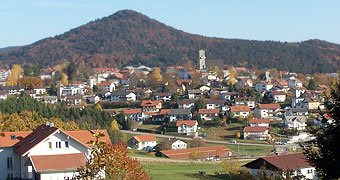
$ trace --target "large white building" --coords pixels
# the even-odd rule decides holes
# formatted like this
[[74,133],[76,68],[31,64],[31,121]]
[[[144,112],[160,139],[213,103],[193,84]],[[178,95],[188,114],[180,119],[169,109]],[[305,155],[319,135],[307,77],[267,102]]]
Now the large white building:
[[[72,178],[76,174],[77,168],[85,165],[91,152],[90,146],[87,142],[95,139],[89,131],[64,131],[55,127],[51,124],[41,125],[33,131],[19,132],[5,132],[5,136],[0,138],[0,180],[21,178],[19,179],[30,179],[43,180],[48,179],[52,180]],[[109,137],[106,131],[103,132],[107,135],[101,140],[105,140],[105,142],[110,143]]]
[[75,85],[63,86],[62,85],[58,87],[57,93],[58,97],[70,95],[78,95],[76,94],[84,95],[84,86],[80,84],[73,84]]

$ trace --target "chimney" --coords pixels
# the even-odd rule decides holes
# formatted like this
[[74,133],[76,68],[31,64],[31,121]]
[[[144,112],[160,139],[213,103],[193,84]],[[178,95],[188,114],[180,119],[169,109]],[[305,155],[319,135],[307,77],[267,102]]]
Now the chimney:
[[54,127],[54,123],[51,122],[50,125],[50,127]]
[[50,126],[50,122],[48,121],[46,121],[46,126]]

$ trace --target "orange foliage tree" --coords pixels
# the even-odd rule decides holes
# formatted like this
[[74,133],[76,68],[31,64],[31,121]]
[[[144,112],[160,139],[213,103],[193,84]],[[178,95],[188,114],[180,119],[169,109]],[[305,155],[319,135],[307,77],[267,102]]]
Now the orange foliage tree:
[[126,144],[115,144],[113,145],[107,144],[103,141],[99,141],[100,138],[105,136],[104,133],[97,130],[96,132],[90,131],[96,139],[95,141],[90,141],[93,147],[91,151],[92,155],[84,167],[78,169],[79,176],[75,179],[103,179],[138,180],[147,180],[152,179],[147,176],[145,171],[136,159],[133,159],[127,156]]
[[43,83],[41,79],[37,77],[31,77],[25,76],[25,77],[18,79],[17,83],[19,84],[17,85],[21,85],[25,87],[25,89],[32,89],[34,85],[35,86],[43,86]]

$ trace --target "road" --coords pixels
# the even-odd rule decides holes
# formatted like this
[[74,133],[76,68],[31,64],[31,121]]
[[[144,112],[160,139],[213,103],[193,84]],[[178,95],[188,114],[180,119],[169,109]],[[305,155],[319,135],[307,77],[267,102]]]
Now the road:
[[[210,143],[225,144],[241,145],[258,146],[264,146],[273,147],[273,145],[266,144],[262,144],[246,143],[232,143],[225,141],[220,141],[212,140],[202,139],[206,142]],[[158,134],[152,134],[155,135],[157,137],[168,138],[172,138],[174,137],[178,139],[185,140],[192,140],[192,138],[186,137],[174,136]],[[140,135],[145,134],[151,134],[153,133],[148,133],[135,131],[123,130],[121,130],[122,132],[127,133]],[[278,146],[277,144],[276,146]]]

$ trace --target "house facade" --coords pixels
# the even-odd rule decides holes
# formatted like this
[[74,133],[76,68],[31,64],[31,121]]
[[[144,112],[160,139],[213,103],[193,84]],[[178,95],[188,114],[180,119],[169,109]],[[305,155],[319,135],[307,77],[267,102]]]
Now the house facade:
[[280,110],[281,108],[279,104],[275,104],[276,103],[272,104],[258,104],[258,105],[254,110],[255,117],[256,116],[260,118],[265,118],[272,117],[276,116],[280,114]]
[[250,127],[252,126],[246,126],[244,129],[243,134],[244,132],[244,139],[262,140],[266,140],[268,135],[268,132],[267,127],[260,126],[256,126]]
[[113,91],[111,94],[111,99],[109,100],[114,101],[136,101],[136,95],[132,92],[121,90],[117,90],[119,91]]
[[178,129],[178,133],[186,133],[188,135],[192,135],[196,133],[197,132],[198,122],[195,120],[181,120],[176,122],[176,126]]
[[247,106],[230,106],[230,112],[229,114],[233,113],[234,115],[234,117],[239,117],[246,118],[250,113],[251,109]]
[[154,148],[157,144],[157,138],[153,135],[138,135],[133,137],[127,142],[128,146],[129,147],[133,149],[142,150],[146,149],[148,150]]

